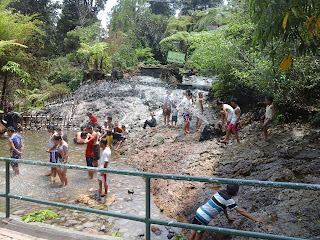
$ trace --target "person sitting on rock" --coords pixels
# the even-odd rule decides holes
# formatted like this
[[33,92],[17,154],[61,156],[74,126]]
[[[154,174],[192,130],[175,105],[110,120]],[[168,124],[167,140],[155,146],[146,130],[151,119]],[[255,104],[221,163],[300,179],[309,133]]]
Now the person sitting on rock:
[[89,118],[89,123],[91,126],[95,126],[93,125],[98,121],[96,116],[90,112],[88,112],[87,115]]
[[120,147],[123,142],[129,137],[129,133],[128,130],[127,130],[125,125],[122,125],[121,129],[122,127],[122,130],[121,135],[118,142],[117,143],[116,149],[114,150],[119,150]]
[[[206,226],[213,219],[220,213],[223,211],[226,217],[229,221],[233,221],[237,218],[228,216],[227,207],[231,210],[235,210],[242,215],[254,221],[262,223],[266,223],[265,219],[257,218],[248,213],[244,210],[237,206],[236,202],[231,197],[237,196],[239,189],[239,185],[235,184],[228,184],[225,190],[222,190],[213,195],[213,197],[205,204],[198,208],[194,217],[193,224],[202,225]],[[188,240],[200,240],[202,237],[204,232],[198,230],[194,230]]]
[[151,127],[156,127],[157,124],[154,112],[150,112],[151,120],[149,120],[147,119],[144,124],[143,129],[147,129],[146,128],[147,125]]

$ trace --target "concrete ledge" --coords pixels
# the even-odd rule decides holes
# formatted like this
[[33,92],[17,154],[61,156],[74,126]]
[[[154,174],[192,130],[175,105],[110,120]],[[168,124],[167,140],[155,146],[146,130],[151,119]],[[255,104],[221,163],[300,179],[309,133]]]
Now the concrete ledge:
[[108,240],[120,240],[118,239],[127,240],[122,237],[122,238],[103,235],[96,234],[92,234],[81,232],[75,230],[62,228],[43,223],[24,223],[20,218],[16,216],[12,216],[9,218],[5,218],[5,215],[2,213],[0,213],[0,227],[25,234],[40,238],[51,240],[80,240],[78,239],[85,240],[97,240],[101,239]]

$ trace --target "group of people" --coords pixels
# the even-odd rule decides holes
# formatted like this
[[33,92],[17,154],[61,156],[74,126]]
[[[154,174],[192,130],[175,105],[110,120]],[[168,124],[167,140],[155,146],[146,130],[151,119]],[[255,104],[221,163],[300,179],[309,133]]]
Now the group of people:
[[[219,142],[227,144],[228,143],[231,133],[233,133],[235,138],[237,142],[236,144],[240,144],[240,140],[238,134],[240,123],[241,110],[239,106],[238,102],[239,101],[235,98],[231,100],[231,106],[222,102],[223,101],[218,101],[217,104],[218,108],[221,109],[220,115],[221,117],[221,122],[223,126],[224,126],[226,130],[226,134],[224,138]],[[266,97],[265,100],[266,108],[265,113],[261,118],[264,122],[263,121],[262,129],[264,133],[264,139],[267,140],[268,138],[268,127],[274,118],[275,116],[275,108],[273,105],[273,98],[271,97]]]
[[[98,123],[97,117],[93,113],[88,113],[89,123],[81,128],[74,139],[75,143],[87,145],[85,153],[87,166],[92,167],[107,168],[111,158],[111,149],[118,150],[123,142],[128,138],[129,134],[125,125],[119,127],[119,122],[112,122],[112,117],[108,117],[101,127]],[[267,222],[260,218],[256,218],[237,206],[235,202],[232,198],[238,194],[239,186],[235,184],[229,184],[226,189],[218,192],[205,204],[198,208],[194,217],[193,224],[206,225],[222,211],[230,222],[236,219],[228,215],[227,209],[234,209],[242,215],[254,221],[263,223]],[[196,132],[200,129],[202,122],[201,116],[203,113],[203,94],[201,91],[195,101],[191,92],[187,90],[183,99],[177,106],[173,101],[170,90],[164,98],[163,113],[164,126],[170,125],[170,117],[172,113],[171,123],[176,125],[178,118],[178,112],[181,112],[184,121],[183,132],[186,134],[190,133],[190,122],[194,114],[197,116],[196,127]],[[226,129],[226,134],[220,143],[227,143],[232,132],[238,144],[240,143],[238,133],[240,122],[241,110],[237,99],[231,99],[231,105],[218,101],[217,106],[220,110],[221,123]],[[67,136],[62,130],[53,126],[48,126],[48,132],[50,133],[48,153],[50,153],[50,162],[57,163],[66,164],[70,162],[68,141]],[[24,145],[21,136],[17,134],[14,125],[7,128],[9,139],[11,158],[21,159],[24,150]],[[267,106],[265,113],[262,117],[264,120],[263,126],[264,138],[268,139],[268,127],[275,115],[275,109],[273,105],[273,99],[270,97],[266,97],[265,102]],[[61,187],[66,187],[68,182],[66,169],[52,167],[49,175],[53,182],[56,178],[57,173],[61,182]],[[106,196],[108,191],[107,177],[106,173],[97,172],[97,177],[99,186],[98,190],[101,196]],[[143,126],[144,130],[147,126],[156,127],[157,123],[154,112],[150,112],[151,119],[146,120]],[[201,240],[203,232],[194,230],[188,240]],[[19,174],[18,162],[10,162],[16,174]],[[89,179],[93,179],[94,172],[88,171]],[[100,159],[100,148],[103,150]]]
[[[197,118],[196,123],[196,131],[199,131],[201,127],[202,121],[201,117],[199,117],[203,115],[204,108],[203,110],[203,93],[199,92],[196,100],[194,100],[192,92],[189,90],[184,91],[184,96],[182,100],[179,104],[176,104],[171,94],[171,90],[167,90],[167,93],[163,101],[163,122],[165,127],[172,125],[176,126],[178,121],[178,112],[181,112],[184,121],[183,132],[186,134],[190,133],[190,122],[195,114]],[[151,119],[146,120],[142,129],[146,129],[147,126],[156,127],[157,123],[154,112],[150,112]]]

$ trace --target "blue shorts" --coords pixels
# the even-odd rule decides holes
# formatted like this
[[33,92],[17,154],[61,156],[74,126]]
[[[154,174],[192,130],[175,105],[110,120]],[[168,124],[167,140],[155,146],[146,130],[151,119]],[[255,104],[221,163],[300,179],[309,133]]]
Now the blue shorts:
[[87,159],[86,157],[87,166],[92,167],[93,167],[93,162],[94,158],[92,157],[88,157]]
[[127,139],[125,137],[121,137],[120,136],[119,141],[123,142]]
[[12,167],[14,168],[18,168],[18,162],[16,162],[12,161],[11,164]]
[[177,122],[177,116],[172,116],[172,122]]
[[48,154],[50,154],[50,162],[53,163],[57,163],[58,161],[58,152],[56,151],[52,151]]

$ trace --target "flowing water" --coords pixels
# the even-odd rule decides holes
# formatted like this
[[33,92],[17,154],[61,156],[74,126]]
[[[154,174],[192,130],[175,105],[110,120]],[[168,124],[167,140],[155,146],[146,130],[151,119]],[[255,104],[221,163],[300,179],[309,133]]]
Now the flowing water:
[[[87,121],[86,112],[91,111],[101,120],[112,114],[113,119],[129,126],[130,134],[133,138],[139,136],[142,124],[148,116],[149,111],[155,111],[156,115],[161,117],[163,99],[169,86],[158,79],[150,77],[137,77],[125,81],[113,82],[104,82],[88,85],[83,85],[76,93],[73,100],[69,100],[60,104],[53,104],[48,106],[52,113],[67,114],[73,113],[73,126],[79,126]],[[59,188],[57,183],[51,183],[46,175],[50,168],[38,166],[20,164],[20,175],[15,176],[11,172],[11,190],[13,194],[66,203],[85,205],[76,201],[77,196],[81,194],[92,194],[98,186],[96,178],[89,181],[87,171],[67,170],[68,188],[64,189]],[[51,224],[66,227],[71,227],[81,231],[95,230],[100,233],[109,235],[118,231],[129,239],[144,239],[143,233],[146,226],[142,223],[93,214],[47,206],[18,200],[11,200],[12,213],[21,216],[28,214],[35,210],[50,209],[58,213],[60,219],[47,221]],[[107,209],[114,212],[136,215],[143,217],[145,213],[145,183],[143,178],[127,176],[108,174],[109,197],[115,200]],[[25,145],[25,152],[23,159],[38,161],[48,161],[49,155],[46,151],[48,144],[49,133],[42,131],[25,131],[21,134]],[[85,146],[72,143],[75,132],[68,131],[71,164],[85,166]],[[136,170],[126,164],[124,159],[119,157],[118,153],[113,152],[110,168],[128,170]],[[185,89],[193,87],[188,81],[187,85],[172,89],[172,95],[176,105],[182,100]],[[202,85],[210,86],[213,80],[200,78],[192,81],[199,89],[193,90],[195,95],[204,89]],[[0,156],[9,156],[9,149],[7,137],[0,136]],[[151,215],[154,219],[169,220],[156,206],[152,200]],[[167,239],[168,229],[162,226],[158,226],[160,230],[152,233],[152,239]],[[4,164],[0,162],[0,191],[5,192],[5,169]],[[205,111],[204,117],[200,116],[203,120],[212,122],[213,113],[209,111]],[[128,201],[128,189],[133,189],[132,201]],[[0,199],[0,209],[4,211],[4,199]],[[160,128],[162,119],[158,117],[158,123]],[[192,112],[197,116],[197,111]],[[182,123],[180,115],[180,127]]]

